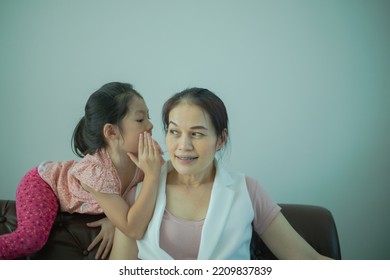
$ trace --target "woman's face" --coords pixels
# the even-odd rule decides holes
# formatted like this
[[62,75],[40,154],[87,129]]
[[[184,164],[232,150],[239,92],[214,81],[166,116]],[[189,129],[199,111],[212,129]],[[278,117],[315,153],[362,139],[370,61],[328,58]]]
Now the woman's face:
[[213,162],[216,151],[223,144],[221,140],[217,139],[215,131],[208,114],[199,107],[185,102],[182,102],[169,112],[169,123],[166,138],[166,146],[173,166],[178,173],[182,175],[201,175],[209,171],[213,166]]

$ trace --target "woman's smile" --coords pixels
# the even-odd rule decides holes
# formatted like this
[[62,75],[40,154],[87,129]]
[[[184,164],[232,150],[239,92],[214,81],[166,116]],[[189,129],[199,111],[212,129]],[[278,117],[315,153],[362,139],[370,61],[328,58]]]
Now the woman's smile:
[[190,156],[181,156],[175,155],[175,157],[180,163],[184,164],[188,164],[193,163],[197,158],[198,160],[198,157]]

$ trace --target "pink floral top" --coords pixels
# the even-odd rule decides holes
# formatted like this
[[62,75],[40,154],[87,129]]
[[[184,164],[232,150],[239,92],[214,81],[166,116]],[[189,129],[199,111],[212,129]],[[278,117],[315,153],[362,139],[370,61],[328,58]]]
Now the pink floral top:
[[[121,194],[121,184],[120,179],[108,153],[104,148],[91,155],[87,155],[78,162],[73,160],[56,162],[48,161],[44,162],[38,167],[38,171],[43,180],[47,182],[53,190],[59,201],[60,207],[60,211],[72,213],[76,212],[78,213],[99,214],[104,212],[94,199],[92,195],[81,187],[80,181],[99,192],[113,194]],[[134,177],[128,187],[123,193],[122,197],[126,198],[131,188],[139,183],[143,178],[143,174],[141,170],[137,169]]]

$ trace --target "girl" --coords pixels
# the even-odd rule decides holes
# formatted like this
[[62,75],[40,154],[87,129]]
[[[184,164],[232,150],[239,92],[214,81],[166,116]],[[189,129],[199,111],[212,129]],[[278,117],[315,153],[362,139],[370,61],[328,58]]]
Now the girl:
[[[73,213],[99,214],[104,212],[98,202],[103,204],[109,210],[105,212],[107,217],[89,226],[102,226],[101,232],[88,248],[90,250],[102,239],[96,258],[106,258],[111,248],[114,228],[109,219],[121,230],[125,231],[134,239],[142,238],[153,212],[161,167],[163,163],[160,146],[150,137],[153,126],[149,119],[148,109],[142,96],[129,84],[114,82],[104,85],[90,96],[85,107],[85,115],[79,122],[74,131],[72,138],[73,151],[83,159],[78,162],[72,160],[61,162],[44,162],[31,170],[22,178],[16,193],[16,204],[18,227],[14,232],[0,236],[0,259],[13,259],[29,255],[41,249],[47,240],[58,210]],[[144,186],[136,203],[129,207],[126,198],[131,188],[143,179]],[[83,189],[87,187],[92,190],[90,193]]]

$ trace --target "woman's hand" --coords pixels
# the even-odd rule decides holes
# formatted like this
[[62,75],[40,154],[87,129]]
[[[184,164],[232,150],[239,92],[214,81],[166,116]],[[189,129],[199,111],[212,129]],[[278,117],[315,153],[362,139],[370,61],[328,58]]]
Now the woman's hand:
[[157,142],[153,140],[149,132],[145,132],[140,134],[139,138],[138,151],[138,157],[131,153],[128,153],[128,155],[133,162],[143,171],[145,175],[154,175],[159,176],[161,168],[165,161],[162,155],[163,155],[161,148]]
[[99,233],[88,247],[87,250],[90,251],[101,241],[97,252],[95,256],[95,259],[106,259],[109,255],[110,252],[113,245],[113,241],[115,229],[114,225],[111,222],[108,218],[104,218],[94,222],[88,223],[87,222],[87,226],[92,227],[101,227],[101,231]]

